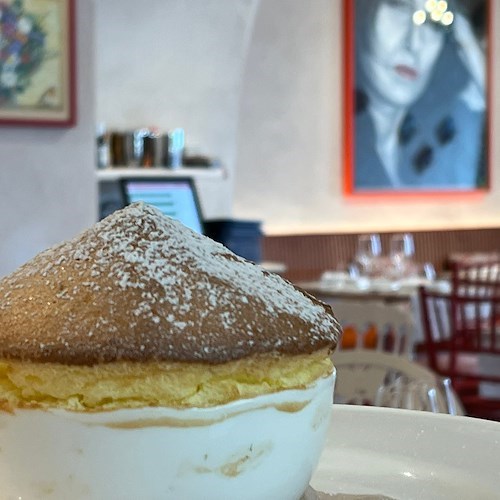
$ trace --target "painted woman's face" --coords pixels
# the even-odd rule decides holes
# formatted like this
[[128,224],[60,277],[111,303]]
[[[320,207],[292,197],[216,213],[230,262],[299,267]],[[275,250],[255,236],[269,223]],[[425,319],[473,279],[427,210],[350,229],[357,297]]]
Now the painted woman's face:
[[366,37],[369,46],[361,48],[361,62],[365,70],[372,97],[381,99],[388,104],[400,106],[409,106],[420,97],[430,78],[436,61],[444,44],[444,30],[431,21],[427,21],[421,25],[416,24],[413,19],[416,11],[424,9],[425,0],[380,0]]

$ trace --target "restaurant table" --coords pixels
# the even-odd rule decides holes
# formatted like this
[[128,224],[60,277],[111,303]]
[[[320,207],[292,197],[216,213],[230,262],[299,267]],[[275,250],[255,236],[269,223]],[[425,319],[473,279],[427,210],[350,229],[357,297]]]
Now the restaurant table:
[[[347,332],[348,327],[354,327],[357,332],[356,347],[374,347],[381,350],[391,351],[413,359],[413,352],[414,344],[423,341],[423,334],[418,293],[419,286],[423,284],[434,286],[444,290],[449,288],[449,282],[444,280],[436,281],[432,283],[421,279],[395,281],[379,279],[368,281],[339,281],[321,280],[295,283],[300,287],[323,302],[330,304],[338,320]],[[376,345],[365,336],[370,327],[375,328],[377,334]],[[390,346],[384,339],[388,332],[395,336]],[[373,345],[367,346],[367,341]]]
[[[349,346],[358,348],[369,347],[393,352],[411,359],[415,358],[414,345],[425,340],[421,317],[419,294],[419,287],[423,284],[444,293],[451,292],[451,282],[447,279],[441,279],[433,282],[427,282],[416,280],[398,283],[388,281],[374,280],[371,284],[364,283],[360,286],[354,282],[336,282],[321,280],[295,283],[302,289],[331,306],[337,318],[345,330],[344,337],[352,325],[357,331],[356,345]],[[461,357],[461,362],[466,363],[470,370],[479,370],[487,373],[500,374],[500,369],[497,360],[485,355],[466,354]],[[500,390],[498,386],[487,383],[480,383],[480,393],[486,395],[500,397]],[[374,325],[378,334],[376,345],[366,346],[366,335],[370,325]],[[396,340],[389,349],[383,343],[383,337],[379,332],[386,332],[388,328],[396,335]]]

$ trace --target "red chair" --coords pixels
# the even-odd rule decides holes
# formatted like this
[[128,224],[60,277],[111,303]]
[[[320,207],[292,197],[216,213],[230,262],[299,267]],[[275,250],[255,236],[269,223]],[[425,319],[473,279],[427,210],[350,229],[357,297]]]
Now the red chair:
[[425,355],[429,367],[441,376],[450,378],[453,386],[464,406],[466,413],[471,416],[500,421],[500,321],[500,296],[496,294],[494,289],[489,289],[482,283],[482,292],[476,295],[456,290],[449,294],[427,290],[424,286],[420,288],[420,304],[425,341],[417,347],[417,353]]

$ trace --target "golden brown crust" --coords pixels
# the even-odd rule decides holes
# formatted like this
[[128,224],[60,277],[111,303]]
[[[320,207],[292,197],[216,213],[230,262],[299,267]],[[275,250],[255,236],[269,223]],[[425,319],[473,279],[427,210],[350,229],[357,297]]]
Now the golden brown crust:
[[292,284],[233,254],[223,246],[193,232],[147,205],[134,204],[112,215],[75,238],[43,252],[0,282],[0,358],[82,365],[119,361],[168,361],[220,363],[264,352],[275,352],[292,355],[312,352],[324,348],[334,349],[341,330],[329,307],[296,288]]

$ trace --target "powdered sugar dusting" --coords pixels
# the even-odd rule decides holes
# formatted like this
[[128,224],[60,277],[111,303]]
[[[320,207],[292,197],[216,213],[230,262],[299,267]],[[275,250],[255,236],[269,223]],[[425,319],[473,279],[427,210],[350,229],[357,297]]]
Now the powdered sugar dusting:
[[[0,305],[0,327],[9,313],[21,314],[20,301],[24,312],[23,323],[28,327],[30,315],[39,320],[45,314],[52,329],[57,322],[57,331],[41,331],[37,343],[46,358],[56,357],[67,361],[69,353],[64,354],[65,346],[74,353],[72,361],[86,363],[100,360],[153,358],[215,362],[238,358],[257,352],[303,352],[335,344],[339,335],[339,325],[327,308],[279,277],[235,255],[221,245],[188,229],[178,222],[162,215],[156,208],[138,202],[113,214],[74,239],[47,250],[0,282],[0,292],[4,298]],[[31,308],[27,307],[26,293],[39,298]],[[5,341],[3,348],[13,353],[19,352]],[[27,345],[34,344],[28,336]]]

